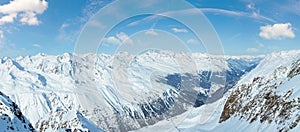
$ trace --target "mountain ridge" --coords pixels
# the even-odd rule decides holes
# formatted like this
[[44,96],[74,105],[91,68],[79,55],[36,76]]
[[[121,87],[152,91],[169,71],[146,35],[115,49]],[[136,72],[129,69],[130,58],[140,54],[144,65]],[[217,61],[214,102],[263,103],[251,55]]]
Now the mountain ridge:
[[[129,70],[119,71],[119,76],[126,73],[130,83],[125,91],[119,91],[120,89],[110,84],[113,84],[111,73],[117,66],[111,59],[112,56],[103,54],[99,55],[91,54],[86,54],[78,56],[67,53],[59,56],[48,56],[44,54],[39,54],[35,56],[19,57],[15,59],[2,58],[0,66],[0,73],[4,78],[0,79],[3,83],[0,85],[1,89],[8,92],[16,103],[19,104],[22,110],[34,125],[37,130],[41,130],[52,129],[51,126],[44,127],[43,122],[56,122],[55,113],[64,117],[64,112],[70,113],[69,121],[74,119],[78,121],[78,113],[94,124],[103,127],[96,130],[124,131],[137,129],[141,127],[156,123],[160,120],[164,120],[194,107],[199,107],[205,103],[210,94],[206,87],[226,87],[230,88],[240,77],[256,66],[261,59],[253,57],[225,58],[224,61],[217,56],[212,57],[204,54],[190,54],[199,70],[197,73],[188,73],[180,72],[180,66],[175,62],[180,58],[188,59],[190,56],[184,53],[160,52],[149,51],[144,54],[132,57],[130,54],[124,53],[128,60],[132,59],[133,63],[129,63]],[[206,78],[212,78],[221,74],[233,77],[223,81],[226,83],[232,81],[229,86],[205,79]],[[86,130],[79,121],[65,123],[70,125],[68,129],[76,130],[74,129]],[[151,92],[147,97],[139,99],[138,94]],[[179,107],[177,112],[174,108],[176,103],[187,105],[184,107]],[[196,95],[190,91],[197,91],[203,94]],[[16,90],[14,92],[10,89],[4,86],[9,86]],[[169,76],[178,74],[177,79]],[[58,129],[60,126],[53,126],[53,129]],[[180,83],[185,81],[195,83]],[[189,87],[196,87],[193,89],[185,89]],[[134,93],[128,91],[133,88]],[[29,107],[26,105],[35,106],[35,108]],[[177,83],[180,88],[172,83]],[[144,80],[148,76],[150,80]],[[123,59],[118,61],[123,63]],[[230,64],[230,68],[225,65]],[[96,101],[96,105],[91,105]],[[43,119],[40,117],[50,117]],[[157,88],[152,89],[153,85]],[[121,122],[117,121],[122,118]],[[214,81],[218,81],[217,77]],[[135,98],[127,98],[131,96]],[[126,95],[126,92],[131,94]]]
[[174,119],[178,118],[182,120],[174,126],[172,121],[161,121],[152,126],[149,126],[141,129],[138,131],[151,131],[157,129],[164,131],[213,131],[220,132],[225,130],[230,131],[293,131],[299,131],[299,97],[300,99],[299,90],[299,76],[298,68],[299,70],[300,51],[282,51],[284,52],[275,53],[268,55],[251,71],[243,76],[228,93],[225,93],[224,97],[217,101],[189,111],[184,114],[188,115],[174,117]]

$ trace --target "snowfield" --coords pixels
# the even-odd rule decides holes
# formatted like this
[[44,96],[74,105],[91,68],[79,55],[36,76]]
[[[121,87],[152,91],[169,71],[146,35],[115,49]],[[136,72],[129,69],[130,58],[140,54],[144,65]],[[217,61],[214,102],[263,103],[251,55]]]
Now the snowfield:
[[[278,53],[274,53],[266,56],[255,69],[243,76],[234,87],[219,100],[213,103],[203,105],[201,107],[190,110],[183,114],[168,120],[162,121],[154,125],[145,127],[137,131],[143,131],[143,132],[159,130],[160,131],[208,131],[221,132],[225,130],[228,131],[239,131],[244,132],[263,131],[261,132],[270,131],[299,131],[300,129],[299,125],[300,117],[300,91],[299,93],[300,85],[300,62],[300,51],[285,51]],[[224,121],[221,121],[223,117],[228,109],[231,116]],[[177,118],[181,118],[181,122],[176,124],[173,123]],[[232,98],[236,101],[231,102]],[[265,107],[270,107],[269,109]]]
[[[140,131],[222,131],[226,130],[235,131],[276,131],[280,130],[293,131],[298,131],[299,100],[299,67],[300,51],[287,51],[258,57],[244,56],[214,56],[206,54],[196,53],[189,54],[185,53],[176,53],[168,51],[156,51],[152,50],[136,56],[125,52],[118,53],[114,56],[105,54],[65,54],[58,56],[39,54],[35,56],[18,57],[14,59],[5,57],[0,60],[0,91],[8,95],[13,102],[17,104],[26,119],[32,124],[33,128],[39,131],[63,131],[67,130],[96,131],[129,131],[133,130]],[[271,106],[266,108],[263,106]]]

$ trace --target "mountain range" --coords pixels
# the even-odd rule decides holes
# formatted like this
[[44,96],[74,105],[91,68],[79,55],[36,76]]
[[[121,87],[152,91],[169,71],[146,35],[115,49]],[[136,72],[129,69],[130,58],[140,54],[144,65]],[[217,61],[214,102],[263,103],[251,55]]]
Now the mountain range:
[[168,131],[220,131],[224,130],[257,131],[296,131],[300,129],[297,124],[300,120],[299,111],[299,97],[300,51],[287,51],[261,56],[224,56],[199,53],[177,53],[169,51],[161,51],[151,50],[137,55],[121,52],[114,55],[89,53],[85,54],[65,54],[56,56],[41,54],[30,56],[13,58],[3,57],[0,61],[0,79],[1,103],[0,107],[1,117],[1,129],[9,131],[131,131],[151,131],[155,130]]

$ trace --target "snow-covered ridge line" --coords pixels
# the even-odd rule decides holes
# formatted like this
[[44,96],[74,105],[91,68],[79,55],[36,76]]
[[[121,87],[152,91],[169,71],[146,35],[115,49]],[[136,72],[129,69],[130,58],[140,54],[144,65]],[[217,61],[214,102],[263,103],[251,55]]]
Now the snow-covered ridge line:
[[[246,59],[259,58],[263,58],[267,55],[258,55],[254,56],[246,55],[238,55],[240,56],[234,55],[215,55],[206,53],[188,52],[176,52],[165,50],[161,51],[153,50],[149,50],[145,52],[142,53],[149,53],[166,54],[188,54],[194,56],[207,56],[211,57],[229,59],[229,58],[234,59],[244,58]],[[61,55],[54,55],[43,53],[38,53],[35,55],[24,56],[12,57],[6,57],[4,56],[0,58],[3,59],[8,59],[18,60],[24,58],[32,57],[37,56],[47,56],[51,57],[64,56],[78,56],[82,57],[93,56],[97,55],[100,56],[114,56],[115,54],[98,53],[79,53],[81,54],[75,53],[65,53]],[[137,54],[132,54],[128,52],[124,51],[120,51],[122,52],[117,52],[116,54],[128,54],[135,55]],[[271,53],[274,54],[278,54],[276,53]],[[289,52],[291,51],[286,51]],[[296,49],[295,51],[297,51]],[[285,52],[284,50],[283,52]]]
[[[201,107],[189,111],[172,119],[174,120],[179,119],[183,120],[179,123],[177,123],[173,126],[174,123],[171,119],[162,121],[152,126],[146,127],[139,131],[152,131],[158,129],[164,131],[210,131],[221,132],[225,130],[230,131],[289,131],[296,132],[300,130],[299,102],[300,102],[299,86],[300,72],[299,73],[300,65],[300,51],[284,51],[282,52],[269,54],[261,61],[255,69],[244,75],[238,83],[220,100],[211,104],[207,104]],[[212,110],[212,106],[218,105],[222,105],[216,109]],[[209,113],[213,111],[213,115]]]
[[[300,51],[291,51],[287,52],[274,53],[266,56],[257,67],[244,77],[238,84],[227,100],[219,122],[223,122],[228,125],[231,122],[235,122],[238,118],[243,122],[249,122],[251,126],[255,126],[250,130],[257,131],[262,128],[266,131],[299,131],[300,115],[299,117],[300,112],[299,108],[300,96],[299,92],[300,86],[299,80],[300,78]],[[242,130],[246,130],[250,127],[244,126],[240,126]]]
[[[48,130],[55,130],[59,129],[66,124],[72,130],[78,129],[83,130],[90,129],[84,126],[83,120],[88,120],[90,124],[97,125],[105,130],[133,130],[156,122],[166,118],[165,113],[178,114],[192,107],[195,102],[191,102],[183,107],[178,106],[178,111],[170,111],[172,106],[176,100],[179,90],[175,91],[181,80],[178,83],[178,78],[185,78],[188,80],[196,80],[192,86],[197,86],[192,90],[205,93],[212,86],[219,87],[224,85],[216,85],[209,80],[214,72],[223,72],[227,74],[229,78],[230,84],[235,84],[236,79],[253,69],[261,59],[256,57],[248,57],[220,58],[219,56],[213,57],[207,54],[195,53],[191,53],[193,60],[199,69],[199,73],[185,73],[180,71],[176,59],[186,57],[186,53],[176,53],[168,51],[149,51],[142,54],[135,56],[125,52],[119,53],[120,58],[112,58],[112,55],[91,53],[74,55],[67,53],[57,56],[41,54],[33,56],[19,57],[14,59],[6,58],[1,59],[0,68],[0,89],[9,95],[19,105],[21,110],[37,129]],[[122,62],[127,59],[133,59],[133,63],[125,70],[118,71],[118,65],[112,63],[112,59]],[[117,77],[122,82],[120,88],[114,85],[115,81],[111,74],[113,71],[119,73]],[[64,122],[59,122],[56,115],[63,118]],[[203,104],[202,100],[198,100],[197,107]],[[188,97],[188,94],[180,98]],[[86,105],[93,109],[87,109]],[[53,125],[45,125],[50,122]],[[200,80],[195,77],[201,76]],[[204,94],[201,98],[208,96]],[[183,63],[183,66],[190,66]],[[54,125],[56,121],[58,125]]]

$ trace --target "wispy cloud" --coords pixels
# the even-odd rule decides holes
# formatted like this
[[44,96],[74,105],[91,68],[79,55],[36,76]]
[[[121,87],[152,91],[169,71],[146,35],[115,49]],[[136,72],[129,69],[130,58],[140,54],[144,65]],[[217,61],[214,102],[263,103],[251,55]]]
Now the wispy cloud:
[[17,48],[15,44],[11,43],[7,43],[3,44],[0,43],[0,55],[3,56],[9,56],[16,57],[22,55],[28,55],[28,51],[24,48]]
[[[141,23],[149,21],[154,19],[158,19],[164,16],[181,15],[191,15],[201,13],[214,13],[221,14],[233,17],[242,17],[254,19],[258,20],[262,20],[271,22],[275,23],[277,22],[273,19],[266,16],[261,15],[258,11],[254,12],[254,11],[249,12],[237,11],[228,10],[216,8],[191,8],[189,9],[181,10],[165,12],[158,14],[149,16],[144,18],[145,19],[138,20],[128,24],[127,26],[135,26]],[[249,8],[255,8],[250,6]]]
[[255,7],[255,4],[253,3],[249,3],[248,5],[247,3],[247,8],[251,10],[257,9]]
[[84,23],[88,21],[90,18],[91,17],[100,9],[104,6],[111,2],[113,0],[106,0],[108,1],[100,0],[87,0],[87,5],[83,8],[82,13],[82,15],[78,17],[80,21],[80,22],[84,22]]
[[185,29],[173,28],[172,28],[171,30],[176,33],[186,33],[189,32]]
[[192,9],[187,9],[183,10],[173,11],[162,13],[162,15],[181,15],[192,14],[196,14],[201,12],[206,13],[216,13],[230,16],[237,17],[246,17],[259,20],[263,20],[273,22],[277,22],[271,18],[264,16],[258,13],[249,12],[237,11],[228,10],[216,8],[190,8]]
[[117,38],[123,43],[126,44],[132,44],[133,43],[129,36],[123,32],[116,34]]
[[[87,0],[87,4],[86,5],[82,10],[80,15],[73,19],[69,19],[62,23],[60,29],[59,27],[58,32],[57,39],[73,43],[74,42],[75,42],[82,29],[88,20],[100,9],[104,6],[111,2],[112,0],[103,1],[97,0]],[[103,27],[104,25],[97,21],[90,21],[87,26],[91,26],[99,28]]]
[[256,41],[256,42],[260,48],[262,48],[266,46],[262,43],[258,41]]
[[149,16],[144,18],[140,20],[135,21],[128,24],[127,26],[135,26],[141,23],[148,21],[155,20],[153,19],[158,19],[164,16],[158,15],[151,15]]
[[[261,15],[259,12],[250,12],[234,11],[229,10],[214,8],[200,8],[199,10],[205,13],[218,13],[231,16],[246,17],[260,20],[264,20],[272,22],[277,22],[271,18]],[[255,7],[249,6],[249,8],[253,8]]]
[[156,36],[159,34],[152,29],[148,30],[144,33],[147,35],[151,35]]
[[76,38],[79,33],[80,30],[73,30],[71,27],[73,23],[64,23],[60,26],[59,31],[57,38],[59,40],[68,41],[66,42],[71,42],[75,41]]
[[194,39],[189,39],[187,42],[187,44],[196,44],[198,41]]
[[96,20],[93,20],[89,22],[87,26],[99,28],[103,28],[106,26],[102,24],[100,24],[102,23]]
[[33,44],[32,46],[37,48],[41,48],[41,45],[37,44]]
[[248,48],[246,51],[250,53],[255,53],[259,52],[259,49],[255,48]]
[[275,7],[281,10],[282,11],[298,15],[299,17],[300,15],[300,7],[299,9],[300,5],[300,1],[298,0],[287,0],[285,3],[281,2],[280,3],[279,5],[278,3],[278,7]]
[[123,32],[121,32],[115,35],[116,36],[111,36],[103,39],[102,41],[104,44],[105,45],[113,44],[114,45],[128,44],[132,44],[133,42],[128,35]]
[[240,37],[241,35],[241,33],[238,33],[229,38],[229,40],[234,40]]
[[105,38],[101,41],[103,41],[105,45],[111,44],[116,45],[120,45],[121,43],[121,42],[117,37],[111,36],[106,38]]

